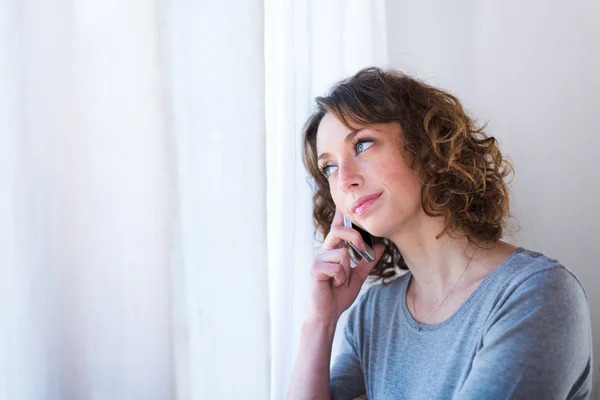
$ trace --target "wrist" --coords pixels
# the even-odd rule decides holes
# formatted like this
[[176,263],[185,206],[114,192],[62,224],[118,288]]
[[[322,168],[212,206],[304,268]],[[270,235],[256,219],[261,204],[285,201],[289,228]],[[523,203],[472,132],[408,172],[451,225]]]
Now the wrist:
[[308,316],[303,320],[303,327],[308,328],[333,328],[335,331],[339,317],[339,316],[328,317]]

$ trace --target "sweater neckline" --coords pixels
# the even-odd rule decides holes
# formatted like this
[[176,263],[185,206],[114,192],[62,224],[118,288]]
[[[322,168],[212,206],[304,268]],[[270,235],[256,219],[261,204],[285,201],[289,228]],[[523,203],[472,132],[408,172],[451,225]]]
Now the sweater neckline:
[[518,246],[514,253],[484,278],[474,291],[450,317],[440,323],[434,324],[422,324],[416,321],[408,309],[406,302],[406,296],[408,285],[412,278],[412,274],[407,271],[407,278],[402,280],[402,285],[400,293],[401,301],[401,306],[406,322],[413,328],[415,332],[426,332],[439,330],[451,324],[469,309],[470,305],[477,301],[477,300],[485,290],[493,281],[498,274],[516,259],[516,256],[526,249]]

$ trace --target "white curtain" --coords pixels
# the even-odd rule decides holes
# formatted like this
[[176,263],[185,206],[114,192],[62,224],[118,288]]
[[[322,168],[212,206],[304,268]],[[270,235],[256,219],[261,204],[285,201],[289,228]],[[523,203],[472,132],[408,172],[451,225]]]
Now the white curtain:
[[54,0],[52,4],[35,1],[5,0],[0,3],[0,203],[1,305],[0,347],[0,399],[173,399],[170,286],[168,263],[168,171],[164,103],[157,40],[157,14],[145,1],[80,1]]
[[366,65],[386,64],[384,1],[283,1],[193,2],[180,0],[128,1],[55,0],[50,4],[27,0],[5,0],[0,5],[0,251],[2,256],[0,283],[0,399],[282,399],[293,367],[300,325],[307,300],[306,282],[314,248],[310,191],[301,162],[300,130],[316,95],[323,94],[329,85]]
[[265,156],[263,9],[261,0],[238,2],[196,2],[173,0],[167,4],[168,38],[165,55],[169,63],[171,90],[168,103],[172,111],[168,133],[175,141],[175,171],[177,199],[176,253],[171,265],[174,275],[176,371],[178,399],[265,399],[269,397],[269,376],[270,364],[269,293],[267,267]]

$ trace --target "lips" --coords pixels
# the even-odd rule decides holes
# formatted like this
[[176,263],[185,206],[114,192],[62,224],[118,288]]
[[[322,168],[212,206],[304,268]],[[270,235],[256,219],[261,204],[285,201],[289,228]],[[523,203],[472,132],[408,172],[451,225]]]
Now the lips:
[[369,207],[380,197],[381,193],[373,194],[361,197],[354,202],[352,208],[353,214],[360,215],[366,212]]

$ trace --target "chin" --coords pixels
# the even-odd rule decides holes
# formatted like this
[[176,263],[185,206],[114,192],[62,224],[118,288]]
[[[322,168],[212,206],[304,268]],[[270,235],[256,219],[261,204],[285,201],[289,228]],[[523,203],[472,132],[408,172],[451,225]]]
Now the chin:
[[369,221],[360,225],[361,227],[372,235],[378,237],[388,237],[389,233],[389,227],[387,224],[381,223],[377,221]]

